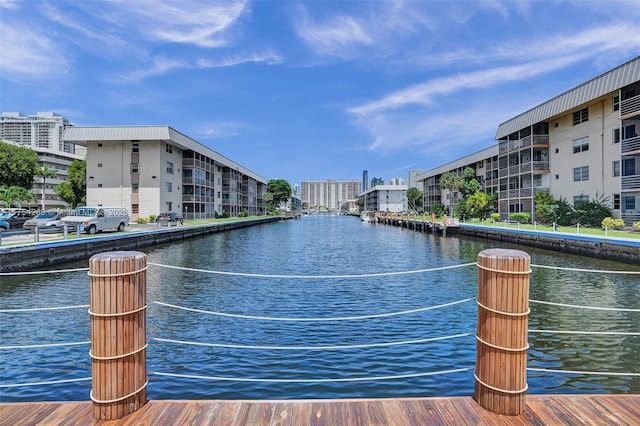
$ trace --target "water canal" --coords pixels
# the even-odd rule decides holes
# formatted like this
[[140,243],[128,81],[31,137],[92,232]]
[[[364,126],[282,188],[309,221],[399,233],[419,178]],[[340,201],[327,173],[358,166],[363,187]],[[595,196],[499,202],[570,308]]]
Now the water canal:
[[[472,395],[474,379],[477,270],[473,264],[482,249],[496,247],[496,242],[460,237],[442,238],[390,226],[365,224],[352,217],[315,215],[298,220],[278,222],[146,249],[149,263],[198,269],[255,274],[251,276],[222,275],[150,265],[148,272],[148,362],[150,399],[279,399],[438,396]],[[529,368],[610,373],[590,375],[528,371],[529,393],[640,393],[640,275],[581,272],[534,267],[531,279],[531,300],[624,310],[595,310],[531,303],[530,329],[624,333],[608,335],[530,333]],[[11,347],[89,341],[89,317],[86,308],[27,312],[5,312],[14,309],[87,305],[89,300],[87,271],[0,278],[0,375],[1,402],[88,400],[90,388],[89,344],[52,347]],[[533,265],[616,271],[638,271],[636,266],[515,246],[530,253]],[[59,269],[88,266],[84,262],[55,267]],[[388,275],[417,269],[423,272]],[[326,276],[319,279],[289,276]],[[43,382],[79,380],[53,384]]]

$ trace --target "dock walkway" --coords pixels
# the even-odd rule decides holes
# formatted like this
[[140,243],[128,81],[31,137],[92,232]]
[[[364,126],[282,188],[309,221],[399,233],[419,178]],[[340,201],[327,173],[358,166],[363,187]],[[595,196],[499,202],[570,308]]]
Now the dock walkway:
[[93,417],[92,402],[80,402],[0,403],[0,425],[213,425],[217,426],[228,425],[274,426],[337,425],[502,425],[640,425],[640,395],[607,394],[603,395],[527,395],[526,410],[522,416],[505,416],[492,413],[482,408],[470,397],[456,397],[334,400],[226,401],[150,401],[138,411],[120,420],[98,421]]

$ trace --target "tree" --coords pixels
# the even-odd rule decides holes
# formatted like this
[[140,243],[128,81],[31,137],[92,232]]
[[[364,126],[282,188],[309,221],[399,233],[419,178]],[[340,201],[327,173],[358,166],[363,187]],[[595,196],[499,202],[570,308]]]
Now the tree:
[[53,189],[60,197],[64,201],[72,208],[86,204],[86,162],[81,160],[74,160],[71,164],[68,171],[68,181],[62,182]]
[[292,191],[290,184],[286,180],[282,179],[270,179],[267,183],[267,195],[271,194],[271,200],[269,201],[267,206],[269,211],[269,204],[271,203],[272,210],[274,210],[282,203],[287,201],[291,197]]
[[45,195],[46,185],[46,178],[54,178],[58,176],[58,171],[50,167],[45,163],[42,167],[35,167],[35,175],[42,177],[42,211],[46,210],[45,209],[45,203],[46,199]]
[[7,208],[11,207],[13,204],[17,204],[20,208],[23,202],[30,202],[34,201],[34,197],[32,193],[28,190],[24,188],[19,186],[14,186],[6,187],[2,186],[4,187],[0,187],[0,201],[2,201]]
[[34,150],[2,142],[0,142],[0,186],[8,187],[17,186],[29,190],[33,187],[34,175],[34,171],[40,159]]
[[459,176],[455,173],[451,172],[447,172],[441,176],[440,181],[440,187],[446,189],[450,190],[450,196],[449,211],[452,212],[453,200],[454,193],[458,190],[465,180]]
[[407,190],[407,198],[409,210],[418,211],[418,207],[423,207],[423,191],[420,191],[417,187],[412,187]]
[[477,191],[467,198],[466,202],[466,206],[469,213],[472,217],[479,217],[484,218],[486,215],[491,197],[483,191]]

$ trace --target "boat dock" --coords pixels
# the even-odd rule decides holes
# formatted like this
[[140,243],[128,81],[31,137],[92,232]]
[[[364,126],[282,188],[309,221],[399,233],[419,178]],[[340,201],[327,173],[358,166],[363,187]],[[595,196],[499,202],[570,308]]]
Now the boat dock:
[[608,395],[528,395],[524,415],[510,416],[496,414],[482,408],[470,397],[387,399],[267,401],[150,401],[138,411],[118,420],[96,420],[93,416],[92,402],[49,402],[0,404],[0,425],[164,425],[241,425],[264,426],[345,425],[545,425],[640,425],[640,395]]

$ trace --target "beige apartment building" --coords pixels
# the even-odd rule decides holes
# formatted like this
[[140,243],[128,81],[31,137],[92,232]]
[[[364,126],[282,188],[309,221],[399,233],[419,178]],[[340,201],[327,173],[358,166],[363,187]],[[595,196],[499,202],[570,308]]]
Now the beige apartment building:
[[266,179],[168,126],[110,126],[106,127],[70,127],[65,130],[63,141],[87,147],[87,204],[129,208],[132,220],[169,211],[181,213],[185,218],[213,218],[217,216],[237,216],[245,210],[250,215],[262,215],[266,213],[263,197],[266,191]]
[[557,199],[562,198],[574,204],[581,200],[587,201],[602,197],[608,198],[615,217],[623,218],[627,225],[640,220],[640,138],[637,133],[640,128],[640,56],[533,108],[499,125],[497,132],[497,165],[493,146],[483,155],[483,151],[421,174],[418,178],[425,181],[425,208],[446,195],[439,185],[439,177],[448,171],[459,171],[462,164],[470,165],[483,180],[487,192],[498,189],[499,197],[498,208],[502,218],[508,218],[512,212],[529,212],[535,221],[534,194],[539,191],[549,192]]

